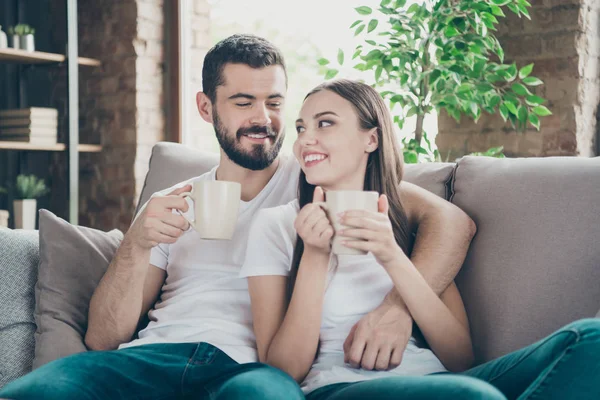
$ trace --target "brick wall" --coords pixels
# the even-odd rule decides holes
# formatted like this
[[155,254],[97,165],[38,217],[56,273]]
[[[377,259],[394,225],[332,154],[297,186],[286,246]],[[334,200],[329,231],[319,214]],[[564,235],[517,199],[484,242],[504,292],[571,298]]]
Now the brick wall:
[[533,7],[530,11],[532,20],[520,19],[509,12],[498,30],[498,37],[504,48],[507,62],[516,61],[519,68],[534,61],[535,65],[533,74],[544,81],[544,86],[538,88],[537,93],[548,100],[547,106],[552,110],[554,115],[542,119],[541,132],[531,128],[524,133],[517,133],[497,115],[491,116],[484,114],[477,125],[464,116],[458,124],[444,112],[440,113],[438,124],[440,129],[436,141],[443,158],[449,155],[450,160],[475,151],[484,151],[491,147],[503,145],[507,156],[565,156],[570,155],[593,156],[597,154],[597,137],[598,127],[596,113],[600,100],[600,24],[599,20],[600,4],[597,0],[530,0]]
[[[118,228],[125,231],[129,227],[144,182],[152,147],[157,142],[165,139],[166,114],[165,107],[165,13],[163,0],[79,0],[80,54],[102,60],[102,67],[92,69],[81,69],[80,108],[82,141],[103,144],[103,151],[99,154],[82,154],[81,161],[82,179],[80,189],[80,224],[101,229]],[[202,22],[192,36],[192,43],[206,45],[208,33],[208,0],[195,0],[195,10]]]

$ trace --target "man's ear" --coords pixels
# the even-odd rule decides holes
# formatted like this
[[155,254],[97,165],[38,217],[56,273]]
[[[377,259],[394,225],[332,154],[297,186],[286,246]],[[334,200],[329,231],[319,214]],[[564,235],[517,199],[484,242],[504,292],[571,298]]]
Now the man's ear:
[[379,137],[378,132],[378,128],[373,128],[367,132],[367,140],[366,147],[365,151],[368,153],[372,153],[374,151],[378,148],[378,144]]
[[213,106],[211,101],[205,93],[201,91],[199,91],[196,96],[197,107],[201,117],[207,122],[213,124],[213,115],[212,108]]

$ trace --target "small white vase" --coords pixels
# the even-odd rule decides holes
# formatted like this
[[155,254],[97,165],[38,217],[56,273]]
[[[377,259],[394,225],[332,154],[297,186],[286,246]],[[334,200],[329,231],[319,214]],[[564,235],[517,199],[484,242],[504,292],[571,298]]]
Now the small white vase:
[[5,227],[3,228],[8,228],[8,226],[9,212],[6,210],[0,210],[0,228]]
[[3,31],[2,30],[0,25],[0,49],[7,48],[8,46],[8,39],[7,34]]
[[22,50],[31,51],[31,52],[35,51],[34,35],[30,34],[26,34],[28,35],[20,36],[20,47]]
[[20,49],[20,36],[16,35],[12,35],[10,36],[11,42],[11,47],[15,49]]
[[24,200],[15,200],[13,204],[14,208],[15,229],[20,229],[35,230],[36,223],[37,209],[37,201],[34,199],[26,199]]

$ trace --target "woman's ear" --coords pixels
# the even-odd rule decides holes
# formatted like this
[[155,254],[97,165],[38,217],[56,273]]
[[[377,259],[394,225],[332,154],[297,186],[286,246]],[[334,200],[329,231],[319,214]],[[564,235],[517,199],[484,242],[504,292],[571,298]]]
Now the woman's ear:
[[379,137],[378,132],[378,128],[375,127],[368,131],[367,136],[368,142],[367,140],[365,152],[370,153],[374,152],[378,147],[378,141]]
[[196,97],[197,107],[200,114],[203,119],[207,122],[213,124],[212,111],[212,103],[206,94],[201,91],[198,91]]

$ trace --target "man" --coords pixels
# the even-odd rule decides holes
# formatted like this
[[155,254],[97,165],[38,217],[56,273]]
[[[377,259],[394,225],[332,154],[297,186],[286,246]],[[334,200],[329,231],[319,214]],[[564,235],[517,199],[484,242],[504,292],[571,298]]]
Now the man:
[[[212,171],[194,179],[236,181],[242,184],[241,203],[234,238],[230,241],[208,241],[200,239],[178,212],[187,212],[188,204],[179,194],[190,190],[190,180],[153,196],[136,218],[91,300],[85,344],[93,351],[55,361],[8,385],[0,396],[19,400],[33,398],[58,399],[136,398],[287,399],[304,398],[296,382],[279,370],[257,362],[246,280],[237,278],[248,243],[261,238],[248,238],[249,221],[258,209],[287,203],[295,197],[299,168],[294,159],[278,156],[284,136],[283,117],[287,84],[285,64],[280,52],[266,40],[251,35],[234,35],[217,44],[206,56],[203,71],[203,92],[197,94],[198,108],[202,118],[213,125],[221,147],[221,162]],[[402,196],[411,224],[418,232],[412,260],[439,295],[452,281],[462,263],[474,231],[474,223],[458,208],[413,185],[404,184]],[[357,367],[385,369],[399,364],[411,332],[412,320],[401,300],[391,292],[382,305],[358,323],[345,345],[348,360]],[[139,322],[149,312],[150,324],[131,342]]]

